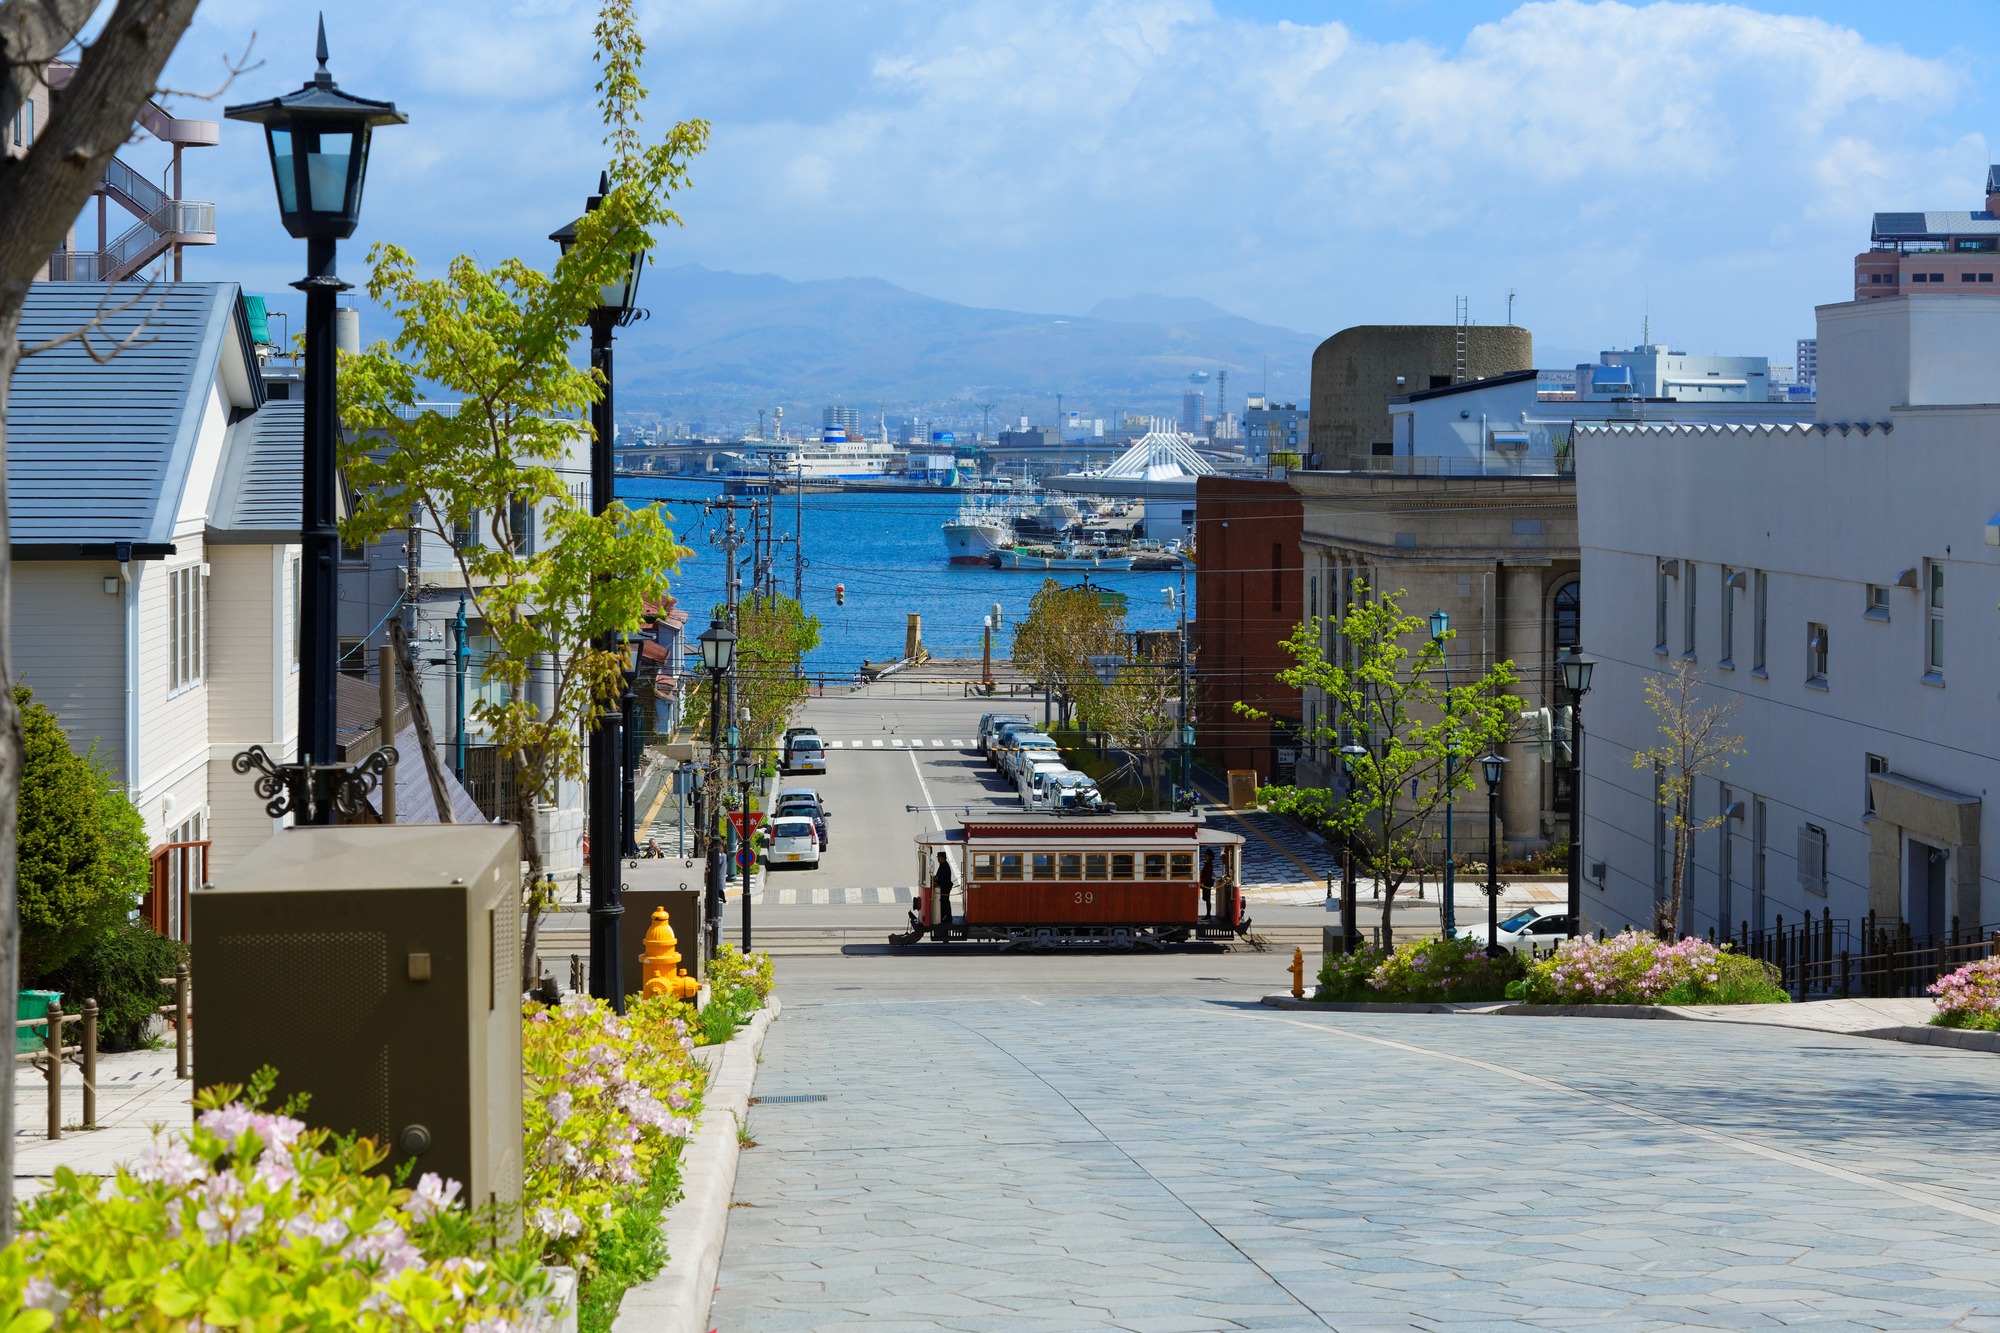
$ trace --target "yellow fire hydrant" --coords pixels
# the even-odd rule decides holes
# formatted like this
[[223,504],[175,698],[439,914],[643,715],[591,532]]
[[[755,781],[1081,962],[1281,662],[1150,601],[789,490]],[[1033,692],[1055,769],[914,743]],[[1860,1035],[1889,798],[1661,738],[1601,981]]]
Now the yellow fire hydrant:
[[1304,990],[1303,982],[1305,965],[1301,948],[1295,948],[1294,957],[1288,969],[1292,977],[1291,996],[1296,999],[1303,998]]
[[680,973],[681,956],[677,947],[677,940],[664,907],[656,907],[644,940],[641,958],[642,994],[647,997],[666,995],[679,1000],[691,999],[700,991],[699,981]]

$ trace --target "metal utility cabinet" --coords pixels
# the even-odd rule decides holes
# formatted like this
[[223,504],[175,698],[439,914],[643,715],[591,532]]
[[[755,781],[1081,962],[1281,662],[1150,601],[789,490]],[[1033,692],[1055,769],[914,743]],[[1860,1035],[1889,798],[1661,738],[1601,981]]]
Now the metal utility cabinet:
[[195,1058],[195,1086],[245,1082],[262,1065],[278,1070],[277,1100],[302,1091],[311,1097],[302,1118],[313,1125],[370,1136],[390,1150],[385,1170],[412,1163],[412,1179],[427,1171],[463,1182],[468,1201],[518,1203],[522,1181],[521,890],[518,836],[511,826],[394,825],[295,828],[275,836],[194,898],[192,959],[203,1011]]

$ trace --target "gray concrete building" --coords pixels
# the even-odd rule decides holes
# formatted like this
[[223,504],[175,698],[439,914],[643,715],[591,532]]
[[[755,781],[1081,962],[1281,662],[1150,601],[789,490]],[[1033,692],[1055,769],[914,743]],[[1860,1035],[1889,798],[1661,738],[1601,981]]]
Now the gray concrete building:
[[1323,469],[1365,468],[1368,464],[1352,460],[1394,454],[1387,403],[1394,396],[1532,368],[1532,336],[1525,327],[1504,326],[1356,326],[1338,332],[1317,347],[1312,358],[1309,423],[1311,467]]

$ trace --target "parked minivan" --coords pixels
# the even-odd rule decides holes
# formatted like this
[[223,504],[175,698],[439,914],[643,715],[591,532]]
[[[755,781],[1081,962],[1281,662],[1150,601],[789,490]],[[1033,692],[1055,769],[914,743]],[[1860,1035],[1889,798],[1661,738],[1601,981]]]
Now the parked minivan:
[[982,714],[979,725],[978,745],[983,754],[991,755],[991,747],[1000,731],[1009,724],[1026,728],[1032,725],[1030,720],[1025,714],[997,713]]
[[773,869],[783,866],[796,866],[800,868],[817,868],[820,860],[819,833],[812,818],[805,816],[779,816],[771,825],[771,839],[767,853],[768,863]]
[[1024,805],[1030,808],[1046,808],[1044,779],[1058,774],[1072,771],[1057,758],[1052,757],[1046,760],[1037,757],[1030,763],[1024,764],[1018,772],[1015,785]]
[[1038,732],[1017,730],[1003,735],[996,747],[997,762],[1001,772],[1011,780],[1017,781],[1026,755],[1045,753],[1050,760],[1059,759],[1059,748],[1053,738]]
[[801,734],[791,738],[786,746],[781,767],[784,772],[827,772],[823,740],[816,734]]

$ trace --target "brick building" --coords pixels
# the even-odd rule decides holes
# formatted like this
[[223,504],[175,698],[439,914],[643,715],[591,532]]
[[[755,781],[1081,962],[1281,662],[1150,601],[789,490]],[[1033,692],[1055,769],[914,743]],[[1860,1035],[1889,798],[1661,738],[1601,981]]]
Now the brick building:
[[[1196,483],[1196,620],[1191,631],[1197,688],[1194,710],[1197,749],[1210,764],[1225,769],[1254,769],[1263,783],[1292,781],[1298,754],[1299,695],[1276,681],[1276,673],[1293,663],[1281,645],[1303,618],[1302,511],[1300,497],[1286,482],[1205,476]],[[1233,707],[1239,699],[1272,715],[1268,723],[1241,716]]]

